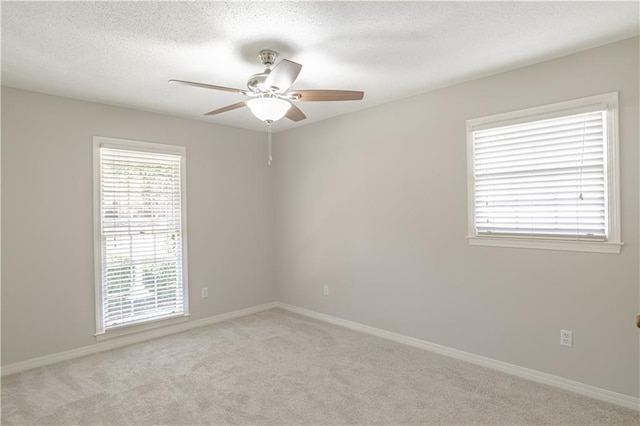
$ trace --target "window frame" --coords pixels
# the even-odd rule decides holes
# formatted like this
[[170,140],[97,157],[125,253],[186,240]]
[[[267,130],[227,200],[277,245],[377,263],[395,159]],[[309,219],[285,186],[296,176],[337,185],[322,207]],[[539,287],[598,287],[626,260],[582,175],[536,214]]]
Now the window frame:
[[[187,204],[186,147],[180,146],[96,136],[93,136],[93,176],[94,244],[94,273],[95,295],[96,331],[94,335],[97,341],[115,337],[122,336],[146,330],[162,327],[189,320],[190,315],[189,311],[187,239]],[[102,254],[102,234],[101,199],[102,192],[101,183],[101,166],[100,151],[102,147],[118,149],[124,149],[136,152],[146,152],[176,155],[180,155],[180,181],[182,244],[183,306],[183,312],[176,315],[123,325],[116,328],[105,330],[103,311]]]
[[[466,120],[467,144],[467,191],[468,223],[467,238],[469,245],[520,248],[559,250],[618,254],[621,250],[620,205],[619,135],[618,122],[618,92],[603,94],[504,113]],[[606,203],[605,208],[607,235],[606,241],[577,240],[566,237],[490,235],[478,235],[475,226],[475,187],[474,164],[474,146],[473,131],[518,124],[587,112],[597,105],[603,106],[606,111],[606,150],[605,154],[606,184]]]

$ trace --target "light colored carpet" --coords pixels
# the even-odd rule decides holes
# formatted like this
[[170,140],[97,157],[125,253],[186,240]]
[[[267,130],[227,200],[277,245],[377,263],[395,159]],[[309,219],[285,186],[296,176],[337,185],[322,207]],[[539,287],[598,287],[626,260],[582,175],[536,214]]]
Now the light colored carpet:
[[2,424],[20,424],[92,424],[140,425],[161,424],[505,424],[640,424],[640,413],[610,404],[514,377],[443,356],[310,319],[277,309],[130,346],[17,374],[2,380]]

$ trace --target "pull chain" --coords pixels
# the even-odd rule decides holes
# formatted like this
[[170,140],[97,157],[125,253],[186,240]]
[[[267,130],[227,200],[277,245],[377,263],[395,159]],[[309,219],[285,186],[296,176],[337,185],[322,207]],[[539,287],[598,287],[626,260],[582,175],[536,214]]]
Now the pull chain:
[[272,153],[272,139],[271,126],[272,122],[268,120],[266,122],[268,129],[268,165],[271,165],[273,160]]

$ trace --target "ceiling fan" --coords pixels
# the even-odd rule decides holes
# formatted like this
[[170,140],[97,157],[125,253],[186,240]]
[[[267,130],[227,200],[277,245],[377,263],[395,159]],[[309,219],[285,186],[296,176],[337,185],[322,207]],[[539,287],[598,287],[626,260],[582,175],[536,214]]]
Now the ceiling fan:
[[204,88],[242,94],[251,98],[247,100],[235,103],[206,113],[205,115],[214,115],[247,106],[256,117],[269,125],[274,122],[284,117],[296,122],[306,119],[306,115],[292,102],[317,101],[339,101],[362,100],[365,92],[359,91],[337,90],[289,90],[301,71],[302,65],[286,59],[281,60],[275,65],[277,53],[271,50],[263,50],[259,52],[259,57],[266,69],[262,72],[251,76],[247,82],[247,90],[226,87],[189,81],[172,79],[168,81]]

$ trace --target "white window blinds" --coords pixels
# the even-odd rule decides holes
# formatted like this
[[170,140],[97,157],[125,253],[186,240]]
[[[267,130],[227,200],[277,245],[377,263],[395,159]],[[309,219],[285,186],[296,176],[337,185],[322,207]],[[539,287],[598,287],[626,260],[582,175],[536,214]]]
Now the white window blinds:
[[554,237],[603,241],[607,240],[607,188],[606,109],[596,111],[473,131],[474,221],[476,235],[544,237]]
[[101,247],[102,330],[184,314],[185,308],[183,245],[181,155],[101,146],[99,150],[99,164]]

